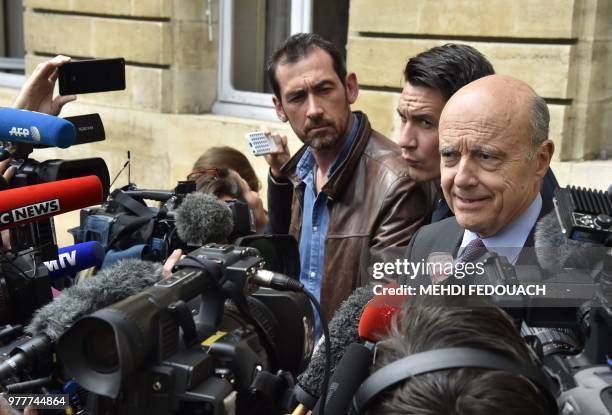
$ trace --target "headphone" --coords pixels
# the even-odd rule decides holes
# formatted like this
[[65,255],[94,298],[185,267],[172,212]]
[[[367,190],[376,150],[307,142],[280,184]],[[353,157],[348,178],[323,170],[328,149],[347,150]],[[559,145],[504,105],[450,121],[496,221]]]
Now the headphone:
[[465,368],[476,368],[496,370],[501,370],[530,380],[547,397],[552,415],[557,414],[557,404],[550,387],[550,382],[536,366],[517,362],[498,353],[482,349],[466,347],[438,349],[414,354],[396,361],[380,369],[367,378],[359,387],[352,400],[351,415],[362,415],[386,389],[402,381],[418,375],[443,370]]

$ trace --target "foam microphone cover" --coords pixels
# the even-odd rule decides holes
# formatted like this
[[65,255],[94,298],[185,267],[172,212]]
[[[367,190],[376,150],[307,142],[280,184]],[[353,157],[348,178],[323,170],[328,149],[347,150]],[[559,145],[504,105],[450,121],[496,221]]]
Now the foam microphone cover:
[[78,272],[91,267],[100,267],[104,259],[105,255],[104,247],[97,241],[89,241],[69,246],[58,249],[58,259],[44,262],[49,272],[49,277],[53,280],[64,276],[76,274]]
[[181,204],[175,211],[175,223],[177,232],[180,239],[184,242],[190,245],[201,245],[212,242],[221,243],[225,242],[232,231],[234,226],[231,210],[224,202],[218,200],[215,196],[199,192],[194,192],[186,196]]
[[37,112],[11,108],[0,108],[0,141],[19,142],[63,148],[69,147],[75,143],[76,135],[76,130],[74,125],[69,121],[53,116]]
[[543,269],[553,274],[561,271],[564,267],[569,266],[573,268],[594,269],[595,265],[605,256],[605,248],[590,242],[578,241],[567,238],[562,231],[555,212],[553,211],[537,221],[534,237],[534,243],[536,255],[538,262]]
[[[361,344],[355,343],[351,343],[346,349],[344,354],[338,363],[329,384],[327,399],[324,409],[324,414],[347,414],[354,394],[360,385],[369,375],[369,369],[372,363],[373,355],[369,348]],[[323,402],[319,399],[313,411],[313,415],[318,415]]]
[[[331,362],[332,373],[350,344],[359,341],[358,328],[359,320],[368,301],[374,296],[372,286],[364,286],[356,289],[340,306],[329,323]],[[303,404],[311,410],[321,393],[325,363],[325,347],[322,343],[315,351],[307,368],[298,378],[295,393],[296,398]]]
[[0,199],[0,230],[6,229],[86,207],[99,204],[103,201],[103,190],[101,181],[96,175],[87,176],[21,187],[2,191]]
[[78,284],[63,290],[59,296],[36,312],[26,331],[32,335],[45,334],[53,341],[57,341],[61,334],[78,319],[95,311],[111,305],[130,296],[140,292],[146,288],[151,286],[161,279],[161,264],[138,260],[130,259],[120,261]]
[[[376,342],[382,339],[388,335],[390,331],[393,319],[397,314],[399,318],[398,311],[402,309],[406,300],[407,296],[403,295],[385,295],[381,294],[373,297],[366,306],[359,322],[358,329],[359,337],[368,341]],[[383,286],[386,288],[399,288],[398,284],[390,284]]]

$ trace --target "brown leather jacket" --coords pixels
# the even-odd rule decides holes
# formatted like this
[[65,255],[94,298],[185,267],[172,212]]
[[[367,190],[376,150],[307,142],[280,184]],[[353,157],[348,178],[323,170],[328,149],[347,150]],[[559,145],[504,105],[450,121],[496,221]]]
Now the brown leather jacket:
[[[408,176],[405,162],[400,155],[400,149],[395,143],[372,129],[366,115],[361,113],[359,129],[347,158],[328,180],[321,190],[328,196],[329,221],[328,232],[325,241],[323,279],[321,289],[321,305],[327,320],[331,317],[342,301],[348,297],[354,289],[372,280],[371,265],[380,261],[393,261],[404,256],[406,247],[415,231],[429,221],[433,207],[434,195],[430,184],[418,184]],[[303,146],[283,167],[282,172],[294,185],[289,233],[299,240],[301,231],[304,189],[305,185],[296,177],[296,167],[307,147]]]

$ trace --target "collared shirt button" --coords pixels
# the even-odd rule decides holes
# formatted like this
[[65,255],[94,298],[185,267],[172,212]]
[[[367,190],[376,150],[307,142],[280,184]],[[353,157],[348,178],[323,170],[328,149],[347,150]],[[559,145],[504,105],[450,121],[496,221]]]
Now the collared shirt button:
[[316,275],[316,273],[315,272],[311,272],[310,275],[313,279]]
[[317,230],[317,226],[314,226],[313,229],[314,232],[318,231]]

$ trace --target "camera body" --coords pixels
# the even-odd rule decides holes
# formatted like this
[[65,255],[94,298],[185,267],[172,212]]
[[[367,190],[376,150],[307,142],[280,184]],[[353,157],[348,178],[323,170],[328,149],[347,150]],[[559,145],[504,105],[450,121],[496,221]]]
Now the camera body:
[[96,413],[187,413],[225,414],[234,412],[246,414],[281,413],[280,404],[292,378],[306,366],[312,351],[314,326],[311,306],[307,297],[300,293],[283,293],[256,287],[252,279],[264,265],[256,249],[224,245],[208,244],[194,251],[179,263],[177,272],[144,291],[81,319],[65,332],[58,341],[57,352],[64,365],[66,374],[74,377],[79,384],[89,392],[88,406],[93,405]]
[[[143,246],[140,258],[155,261],[163,261],[176,249],[187,251],[193,249],[177,235],[174,211],[180,206],[186,195],[195,191],[195,181],[180,181],[172,191],[139,189],[132,185],[123,189],[115,190],[104,206],[82,209],[80,213],[80,227],[70,229],[76,243],[88,241],[96,241],[102,244],[105,250],[123,251],[135,246]],[[236,238],[251,235],[255,232],[255,221],[253,213],[248,203],[238,200],[225,201],[231,213],[234,227],[228,238],[231,242]],[[145,200],[154,200],[160,203],[159,207],[147,206]]]

